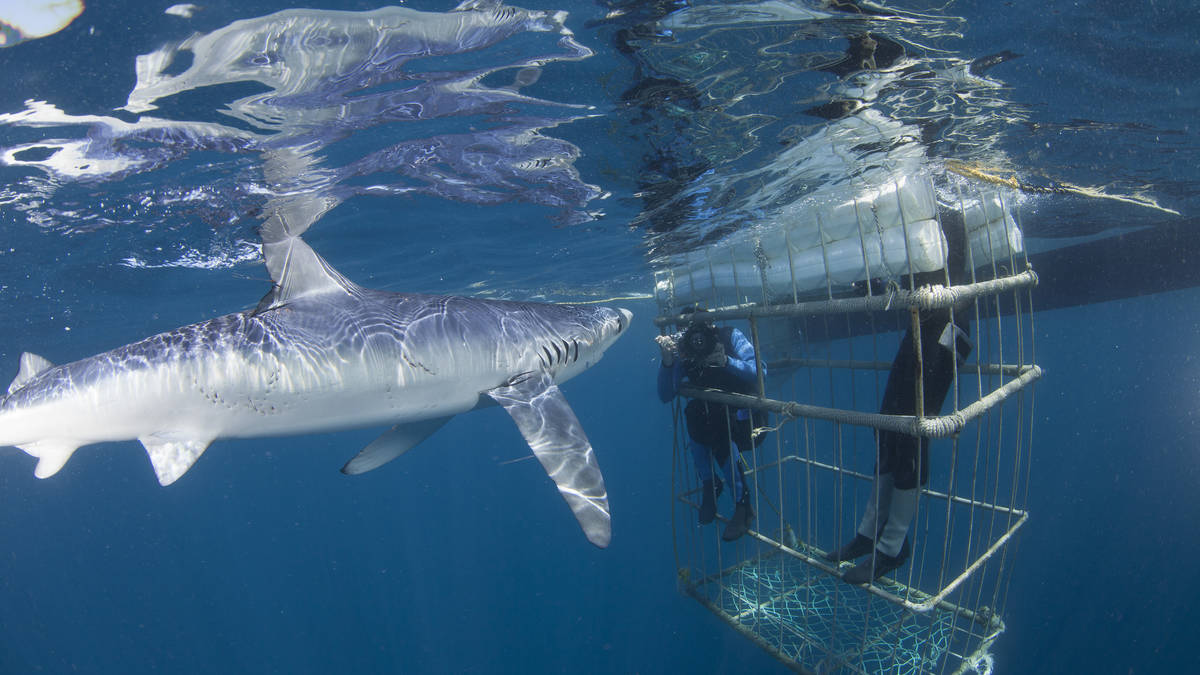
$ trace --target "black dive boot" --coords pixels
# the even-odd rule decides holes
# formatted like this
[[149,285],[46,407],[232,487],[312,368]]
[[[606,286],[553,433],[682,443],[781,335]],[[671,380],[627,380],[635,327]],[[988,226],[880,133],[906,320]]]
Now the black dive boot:
[[723,490],[723,485],[719,478],[715,478],[703,481],[701,489],[702,499],[699,509],[699,524],[706,525],[710,523],[715,519],[716,513],[716,501]]
[[907,536],[901,549],[896,556],[891,556],[875,550],[873,555],[864,559],[843,575],[843,580],[851,584],[864,584],[877,579],[901,567],[906,561],[910,554],[910,546]]
[[722,539],[727,542],[735,541],[744,535],[749,531],[750,525],[755,516],[754,512],[750,505],[749,492],[745,491],[741,499],[736,504],[734,513],[727,525],[722,535]]
[[826,561],[835,562],[835,563],[848,560],[852,560],[871,552],[874,548],[874,540],[857,533],[852,540],[838,549],[827,552],[822,556]]

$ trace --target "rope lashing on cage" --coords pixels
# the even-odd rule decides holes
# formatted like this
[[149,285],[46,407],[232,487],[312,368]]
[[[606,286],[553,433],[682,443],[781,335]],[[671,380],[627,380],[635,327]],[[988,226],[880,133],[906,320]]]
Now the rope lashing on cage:
[[[682,396],[723,403],[740,408],[752,408],[766,410],[791,419],[806,418],[819,419],[930,438],[944,438],[954,436],[973,420],[1041,377],[1044,372],[1038,365],[1020,367],[1016,377],[972,403],[947,415],[920,418],[907,415],[889,415],[815,406],[791,401],[783,401],[698,387],[685,383],[680,385],[679,392]],[[970,365],[962,369],[969,373]]]

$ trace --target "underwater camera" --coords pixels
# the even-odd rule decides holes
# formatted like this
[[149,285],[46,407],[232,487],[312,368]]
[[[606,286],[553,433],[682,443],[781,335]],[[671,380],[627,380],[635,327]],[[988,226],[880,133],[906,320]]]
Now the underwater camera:
[[716,328],[710,324],[702,323],[693,323],[683,333],[679,343],[680,354],[685,360],[697,363],[705,361],[711,353],[715,350],[719,343]]

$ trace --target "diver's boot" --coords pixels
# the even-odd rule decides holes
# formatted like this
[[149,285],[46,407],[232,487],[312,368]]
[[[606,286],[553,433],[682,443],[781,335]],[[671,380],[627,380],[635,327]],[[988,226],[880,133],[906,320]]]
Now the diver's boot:
[[704,525],[712,523],[715,518],[717,509],[716,504],[717,499],[723,490],[723,485],[719,478],[714,477],[713,479],[703,481],[701,489],[702,498],[699,510],[699,524]]
[[727,542],[735,541],[747,533],[755,516],[753,509],[750,505],[749,491],[743,493],[742,497],[736,504],[734,513],[727,525],[722,535],[722,539]]
[[856,533],[854,539],[837,549],[829,551],[822,556],[826,561],[838,563],[842,561],[855,559],[867,554],[874,549],[875,543],[873,539]]
[[891,502],[886,521],[883,526],[876,541],[874,555],[865,559],[844,575],[843,579],[849,583],[860,584],[876,579],[900,567],[909,557],[910,547],[907,532],[917,512],[920,492],[919,488],[902,489],[896,487],[892,492]]
[[864,584],[877,579],[901,567],[907,560],[910,554],[910,547],[909,542],[906,537],[900,550],[894,557],[875,549],[873,555],[869,556],[861,561],[843,575],[843,580],[851,584]]

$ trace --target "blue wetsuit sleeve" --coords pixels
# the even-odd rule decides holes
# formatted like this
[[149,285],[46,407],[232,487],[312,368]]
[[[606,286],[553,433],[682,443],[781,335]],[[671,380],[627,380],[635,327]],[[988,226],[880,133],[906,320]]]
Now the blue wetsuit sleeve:
[[[730,333],[730,338],[732,353],[727,354],[727,362],[725,367],[728,372],[745,381],[752,382],[757,378],[756,365],[755,367],[756,357],[753,346],[741,331],[735,328]],[[762,366],[764,378],[766,375],[766,368],[764,363]]]
[[683,378],[683,371],[681,363],[678,358],[671,366],[660,366],[658,374],[658,393],[661,401],[665,403],[669,402],[675,397],[679,385]]

